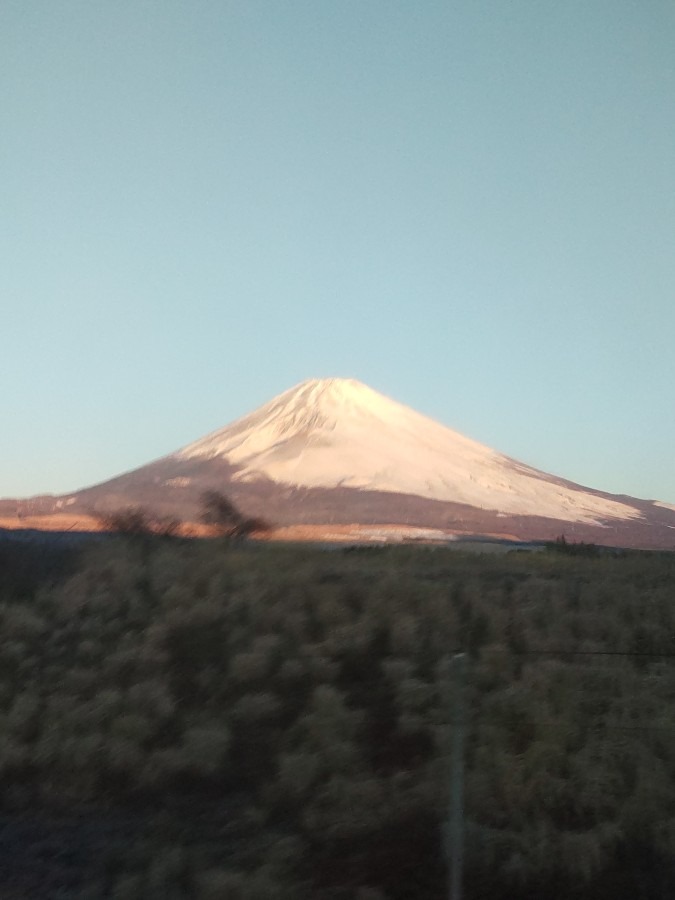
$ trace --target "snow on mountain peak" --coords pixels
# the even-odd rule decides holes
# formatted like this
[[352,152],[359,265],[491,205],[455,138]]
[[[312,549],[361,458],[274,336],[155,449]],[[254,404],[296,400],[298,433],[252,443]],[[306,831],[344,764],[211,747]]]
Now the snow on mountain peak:
[[385,396],[352,378],[310,379],[282,393],[258,409],[227,426],[183,448],[175,455],[181,458],[223,458],[240,469],[236,476],[245,482],[263,477],[285,485],[308,487],[343,487],[415,495],[431,499],[460,503],[508,514],[542,516],[565,520],[591,523],[614,518],[635,518],[641,515],[636,508],[560,481],[494,451]]
[[276,400],[288,415],[289,423],[295,422],[298,426],[310,428],[336,424],[337,420],[346,416],[381,415],[394,402],[355,379],[339,378],[309,379],[280,395]]

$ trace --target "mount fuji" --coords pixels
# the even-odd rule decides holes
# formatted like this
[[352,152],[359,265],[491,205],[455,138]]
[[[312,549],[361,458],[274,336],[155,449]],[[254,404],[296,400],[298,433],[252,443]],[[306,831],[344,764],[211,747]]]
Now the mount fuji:
[[627,546],[675,546],[675,509],[665,504],[614,495],[584,487],[530,467],[470,439],[350,378],[312,379],[282,393],[252,413],[156,461],[104,483],[61,497],[39,497],[23,501],[0,501],[0,519],[10,512],[47,518],[44,527],[58,527],[58,519],[136,505],[196,523],[202,492],[215,489],[227,494],[247,515],[264,516],[279,529],[304,526],[316,537],[361,529],[363,533],[407,536],[480,534],[525,539],[551,539],[563,533],[573,539]]

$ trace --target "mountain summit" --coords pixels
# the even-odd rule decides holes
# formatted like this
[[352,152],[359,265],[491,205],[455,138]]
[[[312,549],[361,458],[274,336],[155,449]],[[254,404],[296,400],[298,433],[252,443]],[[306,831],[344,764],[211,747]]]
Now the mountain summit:
[[574,540],[627,546],[672,547],[675,542],[675,509],[667,505],[601,492],[539,471],[472,440],[353,379],[329,378],[308,380],[288,390],[244,417],[162,458],[106,482],[62,497],[40,497],[22,501],[0,501],[0,524],[13,515],[20,524],[38,515],[40,527],[72,527],[72,523],[97,513],[138,505],[194,524],[199,518],[203,492],[221,491],[248,515],[265,517],[279,527],[307,527],[314,536],[330,537],[340,529],[393,529],[400,537],[424,528],[445,535],[475,534],[549,540],[563,534]]
[[517,462],[466,437],[352,379],[331,378],[308,380],[280,395],[252,413],[184,448],[175,455],[181,459],[206,459],[221,458],[240,468],[234,480],[249,481],[265,478],[283,485],[310,488],[344,488],[412,495],[434,500],[459,503],[507,514],[545,516],[561,520],[595,523],[608,518],[625,519],[641,515],[635,508],[562,481]]

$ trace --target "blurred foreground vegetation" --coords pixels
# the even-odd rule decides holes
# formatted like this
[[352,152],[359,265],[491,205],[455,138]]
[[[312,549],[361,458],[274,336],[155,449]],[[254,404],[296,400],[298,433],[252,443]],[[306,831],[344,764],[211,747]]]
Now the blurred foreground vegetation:
[[559,547],[545,552],[478,555],[424,547],[324,551],[317,549],[137,536],[108,540],[80,549],[0,541],[0,897],[5,898],[72,898],[242,900],[322,898],[369,900],[446,897],[442,828],[448,802],[451,695],[447,659],[458,650],[467,652],[466,900],[669,898],[675,880],[675,554],[575,554]]

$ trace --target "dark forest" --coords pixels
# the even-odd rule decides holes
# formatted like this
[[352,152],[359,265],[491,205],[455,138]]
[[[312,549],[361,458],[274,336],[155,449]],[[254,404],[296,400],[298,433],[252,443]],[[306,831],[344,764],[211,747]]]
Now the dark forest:
[[[455,703],[461,690],[465,712],[464,896],[469,900],[591,900],[671,897],[675,882],[675,554],[609,553],[559,544],[537,552],[479,554],[422,546],[326,550],[221,539],[190,541],[142,534],[84,543],[0,540],[0,897],[5,898],[110,898],[114,900],[308,898],[375,900],[439,900],[447,896],[446,827]],[[452,675],[451,658],[466,653],[463,687]]]

